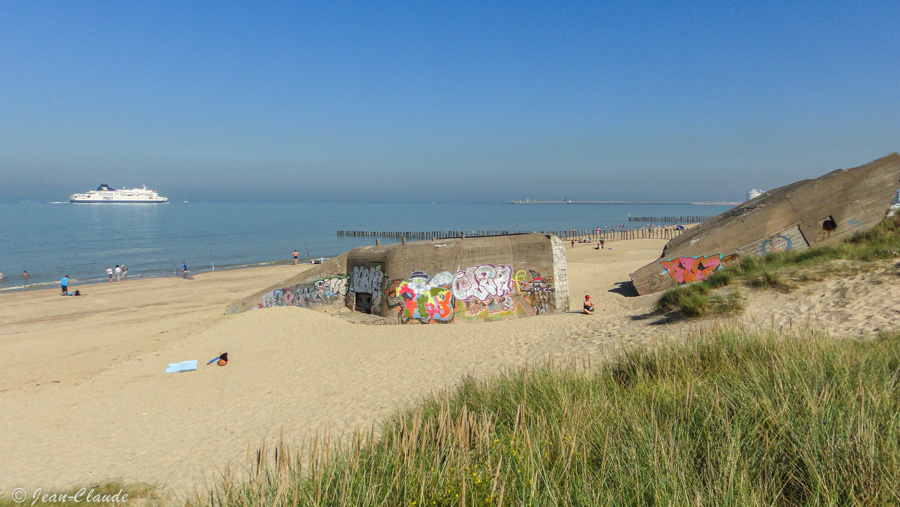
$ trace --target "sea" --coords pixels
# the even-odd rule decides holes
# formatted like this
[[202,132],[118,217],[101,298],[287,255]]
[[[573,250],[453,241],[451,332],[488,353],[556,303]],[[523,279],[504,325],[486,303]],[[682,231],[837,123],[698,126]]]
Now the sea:
[[[582,204],[440,203],[290,202],[174,202],[167,204],[80,204],[30,201],[0,203],[0,292],[54,287],[65,274],[70,276],[70,286],[106,281],[106,266],[127,265],[129,279],[180,275],[182,263],[186,263],[192,274],[289,262],[295,248],[303,261],[309,258],[328,258],[361,246],[374,245],[377,236],[355,237],[339,236],[337,231],[470,231],[470,236],[479,231],[533,232],[607,229],[638,229],[651,224],[627,220],[631,217],[714,216],[733,206],[724,204]],[[380,237],[382,245],[401,241],[397,238]]]

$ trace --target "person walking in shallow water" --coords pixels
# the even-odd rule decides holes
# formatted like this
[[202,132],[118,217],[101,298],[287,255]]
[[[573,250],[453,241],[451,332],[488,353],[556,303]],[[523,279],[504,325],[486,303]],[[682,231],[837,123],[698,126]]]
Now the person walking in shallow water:
[[187,278],[188,270],[188,269],[185,262],[183,262],[183,267],[182,265],[183,271],[183,278],[185,279]]
[[122,271],[121,267],[118,265],[116,265],[115,270],[115,274],[116,282],[120,281],[120,278]]
[[111,282],[113,281],[113,271],[111,267],[112,266],[107,266],[106,272],[108,277],[108,281]]
[[122,270],[123,280],[127,280],[127,267],[124,265],[122,265]]
[[298,258],[299,254],[297,250],[295,249],[293,252],[293,263],[294,265],[298,264]]

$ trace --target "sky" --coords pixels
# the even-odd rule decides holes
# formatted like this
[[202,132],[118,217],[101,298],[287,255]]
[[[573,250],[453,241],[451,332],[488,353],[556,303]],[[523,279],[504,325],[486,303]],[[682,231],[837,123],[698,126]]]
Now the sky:
[[875,0],[866,2],[646,2],[597,0],[586,2],[133,2],[8,0],[0,3],[0,200],[62,200],[105,183],[115,187],[149,186],[174,200],[269,200],[407,202],[505,202],[513,199],[678,201],[743,200],[751,188],[766,190],[870,161],[900,149],[900,2]]

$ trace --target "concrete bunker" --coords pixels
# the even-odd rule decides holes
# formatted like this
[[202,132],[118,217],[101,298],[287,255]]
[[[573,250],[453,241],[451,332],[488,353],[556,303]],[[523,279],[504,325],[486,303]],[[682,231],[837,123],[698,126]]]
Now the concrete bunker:
[[900,195],[900,155],[894,153],[854,169],[838,169],[816,179],[804,180],[766,192],[705,222],[666,243],[660,258],[629,275],[639,295],[643,295],[665,290],[676,285],[703,280],[714,271],[742,257],[764,255],[778,251],[808,249],[836,242],[855,233],[872,228],[895,208],[894,203]]
[[488,321],[533,316],[545,313],[565,312],[570,310],[564,245],[555,235],[521,234],[467,239],[461,238],[361,247],[318,265],[293,278],[229,305],[226,314],[275,306],[292,306],[315,309],[328,305],[345,307],[355,311],[382,317],[389,323],[408,324],[441,324]]

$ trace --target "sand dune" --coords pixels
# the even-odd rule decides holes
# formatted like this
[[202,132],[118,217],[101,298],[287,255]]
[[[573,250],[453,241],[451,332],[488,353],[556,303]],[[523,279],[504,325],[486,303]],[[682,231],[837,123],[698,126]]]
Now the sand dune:
[[[229,316],[221,315],[227,303],[291,276],[306,266],[282,266],[202,274],[188,280],[173,278],[122,282],[82,287],[86,297],[60,297],[52,290],[0,295],[2,360],[0,371],[0,454],[0,487],[4,492],[16,487],[50,489],[85,485],[110,479],[154,482],[181,495],[216,478],[225,465],[243,466],[248,450],[281,438],[294,443],[322,431],[346,432],[368,425],[434,391],[450,387],[464,375],[486,376],[498,371],[552,358],[561,361],[589,357],[597,361],[626,346],[681,337],[698,323],[658,325],[631,317],[648,311],[656,296],[632,297],[619,287],[633,271],[660,255],[664,240],[617,241],[601,252],[583,244],[569,250],[569,280],[574,312],[513,321],[452,326],[367,326],[351,324],[322,313],[293,308],[275,308]],[[885,265],[882,272],[825,280],[788,294],[749,292],[745,322],[780,326],[791,325],[805,318],[839,334],[856,335],[890,327],[900,312],[900,287],[896,283],[897,267]],[[166,364],[190,359],[201,361],[196,373],[163,374]],[[590,293],[598,311],[592,317],[576,313],[584,295]],[[223,368],[203,364],[225,350],[231,361]],[[874,291],[871,284],[886,277],[894,277]]]

